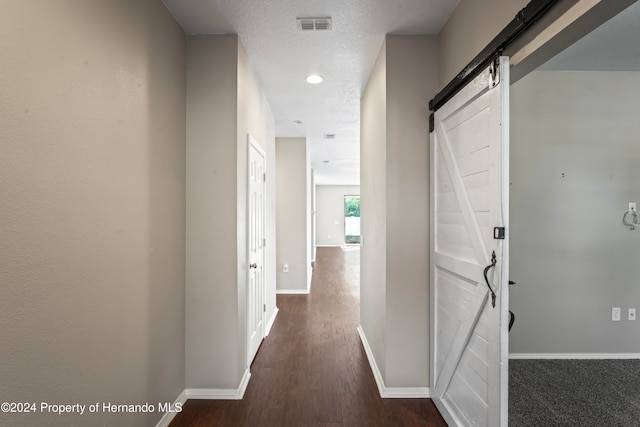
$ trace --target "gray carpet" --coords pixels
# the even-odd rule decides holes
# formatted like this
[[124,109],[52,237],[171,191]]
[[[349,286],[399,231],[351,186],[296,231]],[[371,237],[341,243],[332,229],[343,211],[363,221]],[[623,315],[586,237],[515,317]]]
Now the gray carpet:
[[640,360],[509,360],[509,427],[576,426],[608,427],[613,426],[640,426]]

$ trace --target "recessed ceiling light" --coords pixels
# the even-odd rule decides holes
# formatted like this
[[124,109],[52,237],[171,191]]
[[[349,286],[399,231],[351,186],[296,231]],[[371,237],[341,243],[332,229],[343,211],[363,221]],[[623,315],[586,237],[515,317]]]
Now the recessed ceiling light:
[[330,163],[330,161],[328,160],[324,160],[323,163]]
[[306,78],[306,80],[307,82],[311,84],[317,84],[322,83],[324,79],[320,75],[314,74],[310,75]]

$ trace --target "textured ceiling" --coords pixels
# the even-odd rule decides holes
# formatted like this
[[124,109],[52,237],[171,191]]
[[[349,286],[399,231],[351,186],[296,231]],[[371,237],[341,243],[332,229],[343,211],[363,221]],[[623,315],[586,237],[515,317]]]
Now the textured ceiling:
[[[276,123],[276,135],[280,137],[308,137],[311,161],[318,184],[359,184],[359,154],[360,98],[385,34],[438,34],[459,0],[268,0],[162,0],[187,34],[214,34],[237,33],[241,39],[272,108]],[[296,17],[332,17],[333,25],[330,31],[303,32],[297,29]],[[309,85],[304,79],[313,72],[324,76],[325,82],[319,85]],[[329,140],[323,138],[324,134],[336,134],[335,139]],[[295,120],[302,120],[304,124],[295,124]]]
[[637,2],[572,45],[540,67],[541,70],[569,70],[592,71],[640,71],[640,2]]

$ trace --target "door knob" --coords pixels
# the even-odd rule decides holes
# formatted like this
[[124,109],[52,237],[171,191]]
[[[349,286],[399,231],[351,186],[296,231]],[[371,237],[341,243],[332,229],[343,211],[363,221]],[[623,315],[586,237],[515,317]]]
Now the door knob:
[[250,268],[252,268],[256,269],[257,267],[257,263],[252,263],[251,265],[250,263]]

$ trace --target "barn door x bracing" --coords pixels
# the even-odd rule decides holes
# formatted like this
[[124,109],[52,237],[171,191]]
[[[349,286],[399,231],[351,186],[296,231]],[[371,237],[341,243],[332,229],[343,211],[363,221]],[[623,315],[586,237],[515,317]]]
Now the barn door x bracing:
[[431,313],[431,396],[449,425],[468,426],[507,426],[508,360],[508,242],[506,238],[508,223],[508,57],[498,59],[436,112],[434,118],[434,130],[431,134],[431,294],[432,298]]

